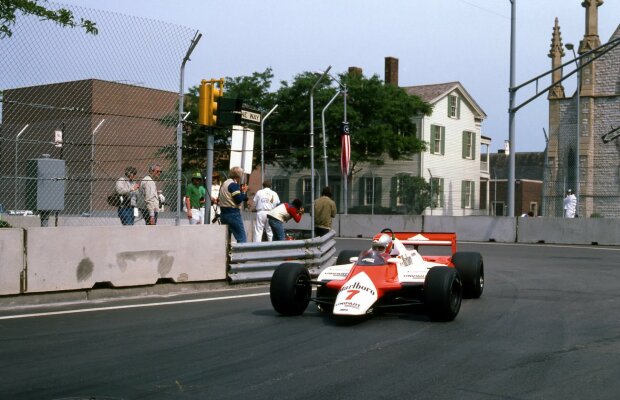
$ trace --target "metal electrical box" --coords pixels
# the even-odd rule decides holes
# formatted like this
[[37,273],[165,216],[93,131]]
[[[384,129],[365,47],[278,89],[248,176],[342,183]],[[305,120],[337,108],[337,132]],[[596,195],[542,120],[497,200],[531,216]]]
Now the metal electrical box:
[[27,160],[27,173],[28,179],[26,184],[25,199],[27,209],[41,211],[59,211],[64,209],[65,189],[65,160],[47,158],[43,158]]

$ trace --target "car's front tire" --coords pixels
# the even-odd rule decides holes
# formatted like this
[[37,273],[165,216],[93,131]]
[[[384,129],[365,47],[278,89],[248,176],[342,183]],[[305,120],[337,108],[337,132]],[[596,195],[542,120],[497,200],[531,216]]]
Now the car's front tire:
[[452,321],[459,314],[462,298],[462,285],[460,277],[458,273],[454,268],[446,267],[433,267],[428,272],[425,279],[424,288],[424,296],[427,313],[432,321]]
[[301,315],[306,309],[309,303],[312,289],[310,281],[310,275],[308,269],[303,265],[295,263],[283,263],[276,268],[270,282],[270,298],[273,308],[279,313],[286,316]]
[[463,284],[463,298],[479,298],[482,294],[484,287],[484,267],[482,255],[477,252],[456,252],[452,257],[452,262],[459,273]]

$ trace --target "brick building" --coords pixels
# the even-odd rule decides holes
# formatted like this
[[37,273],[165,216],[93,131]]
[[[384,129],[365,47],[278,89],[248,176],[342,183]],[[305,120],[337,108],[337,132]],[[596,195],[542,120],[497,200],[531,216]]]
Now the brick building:
[[[536,216],[541,216],[543,209],[543,178],[544,156],[544,152],[524,152],[515,154],[515,215],[517,216],[531,212]],[[489,182],[490,215],[501,216],[506,216],[507,198],[508,166],[508,155],[503,152],[490,155],[490,170],[491,178]]]
[[[23,209],[26,203],[24,185],[28,178],[27,161],[47,153],[52,158],[66,160],[66,171],[65,214],[78,214],[112,210],[105,198],[113,191],[114,181],[123,175],[125,168],[130,165],[137,167],[140,178],[148,173],[148,164],[159,163],[166,169],[170,164],[170,152],[176,149],[176,127],[161,120],[175,115],[178,97],[176,93],[120,83],[93,79],[82,80],[5,90],[2,120],[2,146],[0,150],[0,175],[0,203],[7,208]],[[62,131],[63,147],[54,146],[54,135],[57,130]]]

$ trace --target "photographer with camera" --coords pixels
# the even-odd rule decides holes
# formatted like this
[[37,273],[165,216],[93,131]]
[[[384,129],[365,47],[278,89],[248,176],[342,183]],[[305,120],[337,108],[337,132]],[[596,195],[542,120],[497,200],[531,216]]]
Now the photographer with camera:
[[268,222],[273,232],[273,241],[278,241],[285,240],[286,238],[284,227],[284,223],[291,219],[294,219],[296,223],[299,223],[304,212],[301,199],[294,199],[291,206],[287,203],[282,203],[269,212],[267,216]]

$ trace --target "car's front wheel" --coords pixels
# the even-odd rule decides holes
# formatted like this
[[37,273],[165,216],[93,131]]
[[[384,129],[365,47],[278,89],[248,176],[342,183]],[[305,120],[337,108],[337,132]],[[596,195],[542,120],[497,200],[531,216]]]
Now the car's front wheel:
[[424,294],[426,310],[432,321],[452,321],[459,314],[462,298],[462,285],[460,277],[458,273],[454,268],[446,267],[433,267],[428,272],[425,279],[424,288]]
[[289,316],[296,315],[301,315],[306,309],[309,303],[312,289],[310,281],[310,275],[308,269],[303,265],[295,263],[283,263],[276,268],[272,277],[270,285],[270,298],[273,308],[280,314]]

